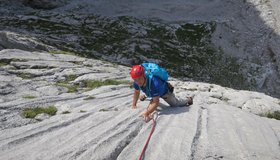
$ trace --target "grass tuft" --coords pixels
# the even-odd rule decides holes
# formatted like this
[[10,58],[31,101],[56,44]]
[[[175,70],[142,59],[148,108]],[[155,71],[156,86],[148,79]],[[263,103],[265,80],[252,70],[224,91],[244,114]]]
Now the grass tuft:
[[52,116],[56,114],[57,110],[57,108],[53,106],[49,106],[48,108],[36,107],[38,108],[28,108],[24,109],[23,114],[25,118],[34,118],[39,114],[44,113],[48,114]]
[[63,87],[64,87],[68,89],[68,93],[70,93],[77,92],[77,88],[79,88],[75,85],[71,85],[64,82],[59,82],[55,84],[58,86]]
[[69,74],[71,75],[67,75],[65,81],[67,82],[74,81],[77,77],[77,75],[73,74]]
[[104,109],[100,109],[99,112],[105,112],[109,111],[109,109],[103,108]]
[[35,77],[31,74],[27,73],[20,73],[16,76],[23,78],[21,79],[31,79]]
[[62,114],[68,114],[72,112],[69,111],[63,111]]
[[227,102],[230,100],[229,98],[225,97],[221,97],[221,100]]
[[273,112],[269,112],[262,114],[260,114],[260,116],[269,118],[273,119],[280,120],[280,111],[275,111]]
[[[91,80],[83,80],[85,81],[81,81],[86,85],[83,87],[88,88],[85,90],[89,91],[87,90],[95,89],[95,88],[107,85],[114,85],[125,84],[129,84],[129,81],[121,80],[107,80],[103,81]],[[77,91],[78,89],[78,85],[74,85],[68,84],[69,80],[73,79],[77,76],[73,75],[71,76],[66,77],[66,80],[57,82],[56,85],[59,86],[64,87],[68,89],[68,93],[72,93]],[[92,97],[88,97],[88,99],[86,98],[83,100],[95,99]]]
[[77,91],[78,86],[77,85],[73,85],[69,84],[69,82],[75,80],[77,77],[77,75],[71,74],[69,76],[68,74],[65,78],[65,80],[59,81],[56,83],[56,86],[64,87],[68,89],[68,93],[78,92]]
[[97,98],[93,96],[89,96],[83,99],[84,100],[91,100]]
[[23,98],[28,99],[33,99],[37,97],[35,96],[30,95],[27,95],[23,96]]
[[14,60],[12,59],[0,59],[0,67],[3,66],[9,65],[11,62],[12,61]]
[[192,91],[197,91],[199,89],[195,88],[185,88],[185,90]]
[[55,51],[51,51],[48,53],[55,54],[64,54],[71,55],[75,55],[75,53],[66,51],[58,50],[53,50]]
[[9,65],[9,63],[1,62],[0,63],[0,67],[4,66]]

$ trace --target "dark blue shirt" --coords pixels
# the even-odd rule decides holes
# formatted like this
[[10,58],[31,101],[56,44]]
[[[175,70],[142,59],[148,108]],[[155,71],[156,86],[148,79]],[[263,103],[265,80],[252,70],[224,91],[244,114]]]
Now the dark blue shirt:
[[[154,75],[151,79],[149,78],[145,79],[147,80],[146,85],[145,87],[141,87],[135,82],[134,81],[133,86],[136,90],[140,90],[140,89],[147,95],[145,96],[151,97],[155,97],[160,96],[160,97],[167,93],[168,90],[167,83],[159,78],[155,76]],[[149,86],[149,82],[150,83],[150,87]],[[150,89],[150,93],[149,91],[149,87]],[[148,81],[152,81],[150,82]]]

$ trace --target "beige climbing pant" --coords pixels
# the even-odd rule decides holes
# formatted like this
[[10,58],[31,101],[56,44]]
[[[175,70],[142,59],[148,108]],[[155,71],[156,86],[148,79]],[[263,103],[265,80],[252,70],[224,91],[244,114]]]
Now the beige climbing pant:
[[162,98],[172,107],[180,107],[187,106],[188,104],[187,99],[179,99],[175,97],[175,94],[168,91],[166,94],[161,97]]

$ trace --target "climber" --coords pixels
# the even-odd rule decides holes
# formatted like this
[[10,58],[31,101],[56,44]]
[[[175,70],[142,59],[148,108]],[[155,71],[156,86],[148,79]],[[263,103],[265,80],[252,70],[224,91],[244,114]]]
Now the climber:
[[147,96],[152,98],[147,108],[140,116],[143,117],[146,122],[147,122],[152,118],[151,114],[155,111],[159,104],[160,98],[164,99],[171,107],[178,106],[189,106],[193,104],[193,99],[192,97],[188,97],[184,100],[176,98],[174,93],[173,92],[173,86],[169,83],[168,82],[161,79],[157,76],[154,76],[150,77],[145,74],[145,68],[141,65],[136,65],[134,66],[133,66],[130,73],[131,77],[134,81],[133,85],[134,89],[132,108],[135,109],[137,108],[137,102],[139,98],[140,94],[140,90],[142,90],[145,94],[140,97],[140,100],[144,100]]

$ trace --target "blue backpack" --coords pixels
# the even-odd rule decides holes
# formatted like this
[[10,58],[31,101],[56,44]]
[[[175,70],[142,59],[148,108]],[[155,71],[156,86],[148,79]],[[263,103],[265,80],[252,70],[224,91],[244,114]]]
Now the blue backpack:
[[155,76],[159,78],[164,81],[167,81],[169,76],[167,71],[163,68],[159,67],[157,64],[153,63],[142,63],[141,65],[143,66],[145,70],[145,74],[148,79],[149,84],[148,87],[149,92],[147,96],[150,97],[151,97],[150,92],[151,94],[151,80],[153,76]]

